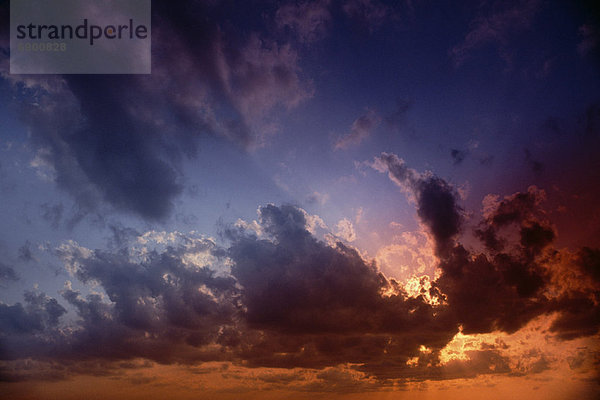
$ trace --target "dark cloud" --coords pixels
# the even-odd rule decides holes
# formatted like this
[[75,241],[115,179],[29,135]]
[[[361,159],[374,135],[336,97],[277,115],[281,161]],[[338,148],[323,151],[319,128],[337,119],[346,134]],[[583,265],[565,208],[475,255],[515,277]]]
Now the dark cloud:
[[[81,215],[99,210],[103,204],[150,219],[163,219],[171,213],[174,199],[182,193],[181,159],[196,156],[199,138],[206,135],[223,137],[245,148],[262,145],[273,130],[273,109],[291,109],[313,94],[311,84],[301,77],[297,54],[291,46],[257,34],[247,25],[218,24],[211,16],[219,15],[221,4],[154,2],[153,6],[153,56],[152,75],[93,75],[29,76],[9,75],[4,70],[1,77],[10,84],[23,121],[31,130],[38,168],[43,168],[47,177],[75,198]],[[57,210],[48,209],[48,218],[54,224]]]
[[232,273],[242,287],[242,301],[246,309],[245,318],[250,327],[264,331],[259,340],[254,334],[241,339],[242,356],[255,366],[291,367],[295,365],[310,367],[320,367],[361,360],[366,364],[364,369],[369,371],[382,361],[383,354],[393,354],[403,362],[416,355],[421,344],[440,349],[456,332],[457,326],[448,320],[434,318],[434,308],[422,298],[408,298],[398,283],[383,276],[374,265],[367,262],[354,250],[340,243],[332,247],[316,239],[308,232],[305,214],[293,206],[278,207],[270,205],[260,209],[260,226],[269,236],[262,238],[234,231],[230,232],[233,242],[228,252],[234,263]]
[[[306,214],[295,206],[269,206],[260,209],[259,226],[263,236],[231,228],[227,233],[232,243],[225,254],[209,240],[180,236],[179,242],[160,250],[147,247],[136,256],[131,251],[139,244],[158,234],[157,244],[167,239],[162,233],[138,236],[137,241],[123,240],[127,245],[109,252],[84,250],[71,242],[57,251],[81,283],[96,284],[101,293],[84,295],[69,284],[61,291],[63,299],[76,309],[79,319],[66,336],[56,331],[56,320],[65,310],[50,308],[57,300],[28,295],[28,304],[37,305],[31,309],[20,305],[4,306],[4,343],[11,351],[4,358],[25,357],[69,363],[96,359],[125,360],[141,357],[165,363],[228,360],[255,366],[322,368],[345,363],[362,363],[364,372],[377,375],[381,365],[394,361],[395,368],[386,374],[400,374],[406,367],[407,360],[418,355],[422,345],[439,350],[456,334],[458,326],[452,319],[436,317],[436,309],[421,296],[410,298],[396,281],[385,278],[373,263],[365,261],[356,250],[339,243],[332,247],[316,239],[307,229]],[[212,259],[213,269],[216,258],[227,255],[232,262],[231,275],[219,276],[208,266],[189,265],[189,256],[200,254]]]
[[454,148],[450,150],[450,155],[453,161],[453,165],[457,166],[462,165],[465,160],[469,159],[473,159],[483,166],[489,166],[493,161],[494,157],[483,152],[477,150],[478,145],[475,143],[468,148],[463,150],[463,149]]
[[549,283],[549,273],[541,263],[542,250],[552,243],[555,237],[554,229],[541,220],[537,219],[544,194],[535,188],[531,188],[527,193],[518,193],[498,202],[475,232],[487,249],[492,254],[474,253],[467,250],[461,245],[456,245],[448,257],[441,258],[440,267],[444,273],[434,284],[434,289],[446,295],[451,310],[456,313],[466,333],[481,333],[499,330],[511,333],[516,331],[536,316],[550,312],[550,306],[544,291]]
[[470,253],[461,246],[457,246],[451,255],[441,262],[442,276],[433,284],[435,293],[442,292],[449,306],[448,310],[459,320],[465,333],[485,333],[499,330],[511,333],[516,331],[535,317],[548,311],[542,291],[546,280],[543,269],[534,263],[528,263],[523,259],[501,254],[491,259],[482,254],[474,255]]
[[67,81],[68,88],[77,99],[85,121],[80,124],[79,132],[73,132],[65,139],[83,173],[95,187],[99,188],[104,198],[118,208],[136,211],[144,217],[156,218],[167,215],[171,207],[171,200],[182,191],[178,174],[162,153],[162,149],[170,147],[159,138],[156,126],[138,118],[131,111],[131,103],[141,107],[132,94],[141,94],[139,86],[128,77],[86,76],[68,76]]
[[567,260],[557,274],[556,279],[561,293],[550,301],[550,309],[559,313],[558,317],[552,323],[550,331],[556,334],[560,339],[567,340],[593,335],[600,330],[600,308],[598,304],[600,297],[598,286],[600,275],[600,249],[584,247],[577,252],[572,258]]
[[457,201],[457,195],[454,189],[445,181],[435,176],[428,174],[419,174],[405,165],[404,161],[393,154],[383,153],[376,158],[373,167],[381,172],[386,172],[395,183],[413,192],[417,203],[417,213],[421,220],[428,228],[435,239],[436,249],[439,254],[447,252],[453,246],[453,240],[459,232],[463,221],[462,210]]
[[17,274],[13,268],[13,267],[0,263],[0,284],[7,283],[13,281],[17,281],[19,278],[18,274]]
[[[352,383],[328,368],[344,365],[380,382],[399,380],[423,381],[471,377],[484,374],[530,374],[548,369],[548,361],[540,355],[530,357],[528,367],[512,368],[502,342],[466,353],[468,359],[440,362],[441,351],[461,329],[463,333],[515,332],[540,315],[555,315],[549,332],[562,341],[597,334],[600,324],[597,286],[582,283],[598,277],[598,249],[583,249],[558,267],[552,266],[558,252],[551,248],[556,232],[539,216],[544,193],[535,188],[505,198],[489,207],[479,229],[504,246],[485,246],[481,252],[469,250],[456,241],[461,213],[452,188],[439,177],[411,170],[394,155],[383,154],[373,166],[389,173],[390,178],[414,193],[420,219],[431,231],[438,250],[440,277],[411,297],[400,283],[383,275],[373,261],[365,260],[356,250],[344,244],[319,241],[309,230],[309,215],[297,206],[261,206],[257,223],[251,231],[239,224],[226,228],[223,236],[231,243],[226,250],[208,239],[179,233],[151,232],[142,234],[116,226],[109,250],[86,250],[71,241],[56,250],[76,279],[87,285],[96,285],[96,292],[85,295],[68,283],[61,292],[63,300],[76,310],[78,319],[65,331],[59,323],[66,310],[57,301],[43,294],[26,292],[24,304],[0,305],[2,357],[12,363],[24,358],[55,363],[65,370],[59,377],[85,372],[85,364],[101,359],[109,364],[94,369],[94,373],[112,373],[115,362],[140,358],[163,363],[197,364],[206,361],[226,361],[250,367],[309,368],[323,369],[322,379],[338,380],[350,389]],[[14,372],[15,364],[5,364],[7,379],[37,379]]]
[[[237,290],[232,278],[215,276],[215,272],[206,266],[194,265],[186,261],[185,254],[205,254],[209,256],[216,250],[213,242],[200,239],[194,240],[185,238],[182,245],[167,248],[164,252],[151,252],[135,263],[122,251],[107,253],[99,251],[88,257],[81,257],[71,251],[69,256],[76,257],[79,264],[75,276],[83,282],[98,282],[108,297],[109,302],[94,294],[83,298],[79,292],[68,287],[63,290],[62,296],[77,309],[83,328],[75,333],[74,343],[79,349],[70,356],[81,357],[91,355],[110,358],[128,358],[143,356],[151,359],[162,360],[180,357],[186,359],[185,354],[177,354],[179,348],[196,347],[215,341],[221,328],[231,323],[237,308],[236,297]],[[105,343],[102,347],[89,346],[94,342]],[[197,356],[191,350],[190,357]],[[168,350],[172,346],[175,351]]]
[[583,277],[569,278],[573,273],[579,271],[592,278],[596,272],[597,250],[583,248],[573,262],[568,262],[564,271],[553,266],[551,254],[555,257],[560,253],[551,247],[556,235],[554,228],[545,220],[541,203],[546,196],[539,189],[532,187],[525,193],[517,193],[502,200],[488,215],[476,233],[491,254],[474,254],[459,246],[454,248],[452,256],[441,260],[442,275],[433,285],[446,295],[451,310],[458,313],[465,332],[490,332],[496,330],[514,332],[538,315],[558,313],[550,329],[560,339],[569,339],[596,334],[600,328],[600,309],[597,301],[599,294],[596,288],[580,284],[590,278]]
[[[137,243],[128,243],[129,247],[120,247],[111,252],[85,250],[74,243],[66,244],[56,251],[65,260],[74,276],[82,282],[96,285],[98,291],[85,296],[68,282],[61,292],[63,300],[76,310],[77,318],[71,315],[68,331],[61,330],[58,319],[67,311],[57,301],[42,294],[26,292],[24,305],[0,305],[2,359],[31,358],[64,364],[70,374],[82,362],[93,360],[128,360],[141,357],[162,362],[191,362],[206,359],[213,360],[231,357],[219,352],[211,355],[201,347],[214,342],[233,324],[239,308],[237,290],[233,277],[220,276],[194,257],[213,259],[219,250],[212,241],[199,238],[181,236],[161,250],[145,247],[134,256],[131,252]],[[170,238],[160,233],[152,233],[154,239],[147,236],[137,236],[141,242],[162,243]]]
[[[573,289],[576,285],[558,295],[549,297],[548,291],[560,292],[559,288],[552,288],[552,282],[560,272],[549,269],[548,254],[552,254],[550,247],[556,236],[555,229],[547,222],[546,214],[541,205],[545,198],[545,192],[534,187],[523,193],[517,193],[497,202],[487,209],[482,222],[474,232],[485,247],[485,252],[470,251],[455,240],[462,221],[461,212],[456,195],[450,186],[442,179],[432,175],[420,174],[406,166],[396,155],[384,153],[371,165],[379,171],[386,172],[392,181],[414,194],[417,202],[417,213],[420,219],[428,228],[434,238],[442,274],[432,285],[431,294],[442,299],[449,306],[440,313],[452,313],[450,318],[460,323],[465,333],[486,333],[496,331],[515,332],[537,316],[556,312],[560,314],[554,322],[551,329],[559,338],[568,339],[596,334],[600,327],[597,290],[587,288]],[[586,274],[595,275],[597,262],[596,251],[591,249],[582,249],[573,265]]]
[[456,149],[451,149],[450,153],[453,160],[454,165],[458,165],[462,163],[468,154],[464,151],[463,151]]
[[381,295],[388,289],[399,290],[379,272],[374,265],[366,263],[356,251],[339,243],[332,247],[316,240],[308,231],[304,214],[297,208],[290,206],[275,207],[271,205],[260,209],[260,225],[271,236],[271,240],[259,239],[253,236],[237,236],[229,250],[230,256],[234,262],[232,273],[244,289],[242,293],[243,302],[247,309],[247,322],[263,328],[300,333],[337,332],[390,332],[407,329],[411,324],[407,323],[408,310],[415,306],[422,306],[419,313],[410,318],[428,320],[431,309],[424,304],[413,304],[405,301],[401,293],[387,297]]
[[585,274],[593,278],[595,281],[600,282],[600,249],[594,249],[587,247],[585,247],[580,250],[578,255],[577,264],[582,270]]
[[[525,241],[534,239],[535,238],[527,239],[527,236],[535,233],[531,231],[532,226],[539,225],[538,230],[542,228],[537,220],[543,216],[540,213],[540,204],[545,200],[545,192],[540,190],[535,187],[530,187],[526,193],[520,192],[506,198],[497,204],[492,212],[487,215],[479,228],[475,230],[476,235],[479,237],[489,250],[498,251],[503,250],[505,244],[500,236],[498,236],[500,230],[511,226],[516,226],[520,231],[520,235]],[[540,232],[537,234],[547,238],[551,233],[544,234]],[[547,226],[542,229],[548,230],[551,228]],[[550,239],[554,238],[553,234]]]
[[[38,332],[42,332],[47,329],[56,327],[61,316],[66,313],[66,309],[59,304],[56,299],[51,298],[42,293],[38,293],[29,291],[24,294],[25,302],[25,307],[20,302],[13,305],[8,305],[0,303],[0,333],[3,338],[7,335],[14,334],[19,335]],[[13,350],[6,341],[0,349],[0,356],[3,359],[13,352]]]
[[556,334],[559,339],[567,340],[594,335],[600,330],[600,308],[597,303],[600,298],[600,291],[596,291],[592,293],[574,291],[566,293],[551,303],[552,310],[558,311],[559,315],[553,322],[549,330]]
[[444,253],[448,247],[452,245],[452,240],[458,233],[462,223],[461,209],[457,202],[454,189],[442,179],[433,176],[420,180],[416,186],[416,195],[418,203],[418,207],[417,212],[422,221],[428,226],[436,241],[437,249],[438,253]]

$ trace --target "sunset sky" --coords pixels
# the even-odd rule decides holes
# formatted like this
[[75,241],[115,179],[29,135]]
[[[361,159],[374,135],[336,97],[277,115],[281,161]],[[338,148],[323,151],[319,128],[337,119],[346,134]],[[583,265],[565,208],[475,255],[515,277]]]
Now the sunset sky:
[[151,75],[16,75],[9,72],[9,1],[0,1],[0,397],[8,399],[486,399],[596,399],[600,392],[600,20],[592,1],[527,0],[523,1],[339,0],[287,1],[153,0]]

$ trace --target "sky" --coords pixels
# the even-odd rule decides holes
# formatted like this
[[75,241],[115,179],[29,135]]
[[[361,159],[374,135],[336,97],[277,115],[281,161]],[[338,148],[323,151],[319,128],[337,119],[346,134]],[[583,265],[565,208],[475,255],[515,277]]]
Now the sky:
[[206,0],[173,2],[153,0],[151,75],[16,75],[9,72],[9,2],[0,0],[0,390],[10,399],[238,399],[594,399],[600,394],[600,19],[591,1],[479,1],[378,0],[246,1]]

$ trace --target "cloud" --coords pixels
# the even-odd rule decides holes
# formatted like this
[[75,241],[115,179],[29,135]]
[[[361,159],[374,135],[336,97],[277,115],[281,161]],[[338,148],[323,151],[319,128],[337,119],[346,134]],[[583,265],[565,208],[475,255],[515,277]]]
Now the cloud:
[[[476,233],[490,251],[491,255],[470,252],[458,243],[440,262],[442,274],[433,285],[446,295],[451,310],[461,315],[460,319],[465,333],[479,333],[497,331],[515,332],[536,316],[550,312],[550,306],[544,293],[544,289],[549,283],[548,270],[538,262],[543,251],[555,238],[554,230],[539,218],[539,206],[545,194],[533,187],[526,193],[518,193],[505,199],[488,212],[482,227],[477,229]],[[516,234],[506,230],[513,226]],[[514,313],[514,307],[519,309],[519,313]]]
[[312,83],[301,76],[297,53],[291,46],[248,30],[241,34],[238,29],[222,27],[217,20],[209,18],[202,24],[197,23],[196,16],[218,13],[219,4],[195,3],[172,5],[165,1],[155,1],[153,5],[153,75],[104,75],[27,76],[9,75],[4,69],[0,76],[12,86],[14,101],[23,121],[32,133],[31,141],[36,152],[35,165],[44,175],[76,200],[80,214],[108,210],[104,205],[152,220],[161,220],[170,215],[174,200],[183,192],[181,159],[197,155],[199,138],[208,135],[226,138],[246,149],[264,145],[268,137],[278,131],[275,111],[292,109],[313,95]]
[[[448,307],[442,312],[450,312],[466,333],[486,333],[498,330],[513,333],[537,316],[559,313],[551,328],[562,340],[596,334],[600,326],[600,308],[594,302],[598,291],[570,283],[559,295],[555,294],[561,284],[553,283],[561,273],[548,258],[548,254],[552,254],[550,247],[556,236],[555,229],[548,221],[541,205],[545,199],[545,192],[535,187],[530,187],[527,192],[507,196],[501,201],[493,197],[486,197],[484,219],[475,232],[487,251],[481,252],[468,250],[455,239],[462,222],[462,212],[453,189],[442,179],[430,174],[421,174],[409,168],[396,155],[384,153],[372,162],[372,167],[380,172],[387,172],[390,179],[405,190],[413,192],[417,205],[417,213],[421,221],[430,231],[435,242],[441,276],[432,283],[431,296],[441,298]],[[586,274],[594,274],[596,269],[595,251],[583,250],[582,255],[570,263],[569,270],[575,265],[585,265]],[[580,281],[583,277],[570,279]]]
[[379,364],[385,350],[405,361],[416,354],[422,341],[429,347],[442,347],[457,331],[451,321],[433,318],[433,307],[421,298],[408,298],[397,282],[388,279],[378,272],[374,264],[366,262],[356,251],[338,242],[332,247],[314,238],[307,230],[304,213],[292,206],[267,206],[260,209],[259,221],[264,231],[271,236],[262,240],[252,234],[234,233],[229,253],[233,262],[232,273],[242,287],[242,301],[246,309],[245,318],[251,328],[262,331],[264,336],[257,342],[247,333],[243,339],[244,357],[253,365],[286,367],[297,366],[319,367],[346,362],[355,362],[362,358],[366,371]]
[[27,262],[33,261],[36,259],[35,258],[31,250],[31,244],[28,240],[19,248],[18,252],[20,261],[21,260]]
[[510,40],[517,34],[525,29],[529,28],[539,8],[539,0],[526,0],[513,3],[492,2],[490,8],[492,8],[487,16],[480,16],[471,22],[471,29],[460,44],[455,45],[449,52],[450,56],[456,67],[459,67],[466,62],[473,52],[487,45],[494,45],[499,47],[501,55],[505,58],[510,58],[508,47]]
[[580,251],[576,262],[577,264],[585,274],[593,278],[595,281],[600,282],[600,250],[587,247],[583,247]]
[[518,227],[524,229],[523,234],[527,232],[528,227],[539,225],[538,219],[542,217],[540,210],[541,203],[546,199],[546,192],[532,185],[525,193],[521,192],[505,197],[500,203],[496,197],[489,196],[484,199],[484,215],[485,219],[480,228],[475,230],[476,235],[480,238],[489,250],[499,251],[504,249],[506,243],[497,236],[500,230],[514,224]]
[[342,218],[337,224],[336,229],[337,227],[336,236],[348,242],[353,242],[356,238],[356,234],[352,222],[346,218]]
[[345,14],[362,28],[372,33],[375,30],[384,24],[390,18],[394,17],[394,13],[388,6],[377,0],[348,0],[343,3],[342,9]]
[[42,218],[48,222],[53,229],[57,229],[61,221],[63,214],[64,208],[62,203],[52,205],[48,203],[45,203],[40,206],[42,213]]
[[367,112],[355,120],[351,125],[350,132],[340,137],[334,142],[334,150],[346,149],[359,144],[364,140],[369,137],[380,123],[380,117],[372,110],[367,110]]
[[[3,336],[12,334],[18,336],[25,334],[41,332],[56,327],[61,316],[66,313],[66,309],[59,304],[56,299],[51,298],[42,293],[27,291],[24,296],[26,305],[24,307],[20,302],[13,305],[7,305],[0,302],[0,325]],[[0,357],[3,359],[17,357],[21,355],[13,350],[10,340],[4,342],[0,348]]]
[[8,283],[8,282],[20,280],[18,275],[15,271],[13,267],[0,263],[0,284]]
[[434,277],[438,261],[434,254],[434,247],[425,232],[403,232],[394,238],[394,242],[379,249],[376,255],[376,259],[381,270],[388,276],[403,281],[412,277],[425,275]]
[[462,165],[465,160],[474,159],[478,162],[479,165],[485,166],[489,166],[493,161],[494,157],[482,151],[478,150],[479,145],[478,142],[473,142],[469,144],[468,149],[452,148],[450,151],[450,155],[452,159],[453,165],[457,166]]
[[462,163],[466,157],[467,156],[467,152],[456,149],[452,149],[451,151],[451,155],[453,160],[453,165],[458,165]]
[[[26,294],[27,305],[2,305],[2,342],[5,346],[3,359],[28,358],[64,363],[68,371],[89,360],[99,359],[111,361],[145,358],[163,363],[195,363],[212,360],[242,361],[247,366],[306,367],[323,367],[361,360],[372,351],[364,371],[380,363],[386,349],[403,361],[414,356],[422,343],[433,348],[441,348],[455,334],[456,326],[450,321],[436,319],[431,305],[418,298],[407,298],[398,283],[383,276],[372,262],[367,262],[354,250],[338,242],[334,247],[316,239],[309,231],[308,214],[295,206],[270,206],[261,207],[259,217],[260,239],[255,232],[236,228],[229,231],[231,246],[224,252],[209,239],[177,233],[149,232],[121,242],[128,245],[110,251],[85,249],[75,243],[65,243],[58,251],[74,278],[96,289],[85,296],[68,281],[61,293],[62,299],[77,311],[77,318],[66,331],[59,328],[58,320],[66,311],[57,301],[42,294]],[[231,266],[231,272],[218,275],[218,263]]]
[[410,191],[414,195],[417,205],[417,213],[422,222],[426,225],[435,239],[436,251],[440,254],[447,252],[453,246],[453,240],[459,232],[463,220],[461,208],[458,204],[456,191],[445,181],[431,174],[420,174],[414,170],[407,167],[402,159],[393,154],[383,153],[375,159],[371,166],[380,172],[387,172],[390,179],[406,191]]
[[[598,250],[586,248],[572,254],[553,249],[554,229],[544,218],[542,207],[544,193],[535,188],[503,198],[489,196],[485,216],[478,229],[496,240],[483,240],[480,249],[468,249],[459,242],[457,219],[461,212],[449,184],[430,173],[421,174],[407,167],[397,156],[383,153],[372,165],[414,194],[420,220],[430,230],[436,253],[413,255],[434,262],[440,271],[405,284],[382,274],[377,264],[341,242],[322,242],[312,232],[316,217],[293,205],[260,207],[257,221],[226,226],[223,237],[230,245],[219,247],[212,239],[191,233],[152,231],[141,233],[117,227],[109,250],[90,250],[68,241],[55,251],[78,284],[93,288],[87,295],[68,281],[60,296],[78,314],[65,322],[66,307],[42,293],[25,292],[25,304],[0,305],[2,359],[14,379],[37,379],[11,370],[24,358],[61,365],[65,375],[85,372],[86,362],[103,359],[111,365],[93,371],[109,373],[120,360],[144,359],[166,364],[180,363],[194,365],[209,361],[225,361],[246,367],[321,369],[320,379],[338,381],[350,391],[353,378],[384,384],[386,380],[415,381],[465,378],[486,374],[531,374],[547,368],[549,363],[538,356],[525,367],[514,368],[503,346],[471,348],[457,359],[441,360],[442,351],[458,333],[516,332],[537,317],[552,318],[547,333],[562,341],[597,334],[600,327],[600,309],[597,305]],[[449,229],[438,228],[446,217]],[[346,373],[335,369],[347,365]]]
[[[312,96],[313,90],[310,84],[301,82],[299,74],[298,58],[297,54],[290,45],[279,45],[273,40],[264,40],[255,34],[250,36],[248,42],[241,50],[240,54],[228,59],[226,49],[221,47],[217,51],[219,72],[223,85],[228,96],[242,115],[244,123],[255,129],[265,128],[264,119],[268,113],[277,106],[282,106],[288,109],[295,107],[304,100]],[[265,137],[256,137],[257,144],[261,145]]]
[[275,15],[275,20],[279,29],[287,28],[296,35],[300,42],[309,43],[317,41],[321,39],[326,35],[328,26],[332,17],[328,9],[330,2],[329,0],[319,0],[310,2],[303,2],[299,4],[285,4],[278,9]]
[[307,203],[312,205],[313,204],[324,205],[328,201],[330,196],[326,193],[322,193],[315,191],[307,196],[306,197],[306,201]]
[[393,129],[399,129],[406,117],[406,115],[412,106],[414,101],[407,99],[400,99],[396,101],[396,106],[394,111],[385,118],[386,121],[389,127]]
[[63,246],[58,254],[69,264],[73,276],[83,283],[94,284],[102,290],[85,296],[68,282],[61,292],[62,298],[75,309],[79,319],[67,338],[61,338],[54,347],[40,352],[44,356],[59,360],[83,360],[94,358],[113,360],[131,359],[141,357],[162,362],[190,362],[207,356],[203,347],[218,340],[221,331],[226,332],[226,327],[233,324],[233,317],[237,311],[237,290],[231,277],[219,276],[218,263],[220,251],[211,240],[183,235],[166,235],[158,232],[138,237],[138,244],[116,249],[112,252],[102,251],[84,251],[74,243]]

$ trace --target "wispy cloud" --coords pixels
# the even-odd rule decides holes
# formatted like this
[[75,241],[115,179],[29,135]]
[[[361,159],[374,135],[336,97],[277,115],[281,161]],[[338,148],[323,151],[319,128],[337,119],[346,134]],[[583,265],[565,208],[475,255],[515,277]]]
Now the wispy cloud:
[[359,144],[370,136],[380,123],[381,119],[374,110],[367,110],[367,112],[356,119],[352,124],[349,132],[337,138],[334,144],[334,149],[339,150],[346,149]]
[[316,0],[318,1],[304,2],[297,4],[285,4],[278,9],[275,15],[275,20],[278,27],[282,30],[286,28],[290,29],[297,37],[300,42],[309,43],[317,41],[323,38],[327,32],[328,26],[331,22],[331,15],[329,9],[331,0]]
[[490,6],[485,8],[491,8],[486,14],[478,17],[471,22],[471,29],[466,35],[463,41],[450,49],[449,54],[455,66],[459,67],[463,64],[471,57],[472,53],[487,45],[492,45],[497,46],[500,50],[501,56],[507,60],[510,60],[510,42],[515,35],[530,27],[534,17],[538,10],[540,5],[539,0],[525,0],[514,3],[506,4],[502,2],[495,2]]

